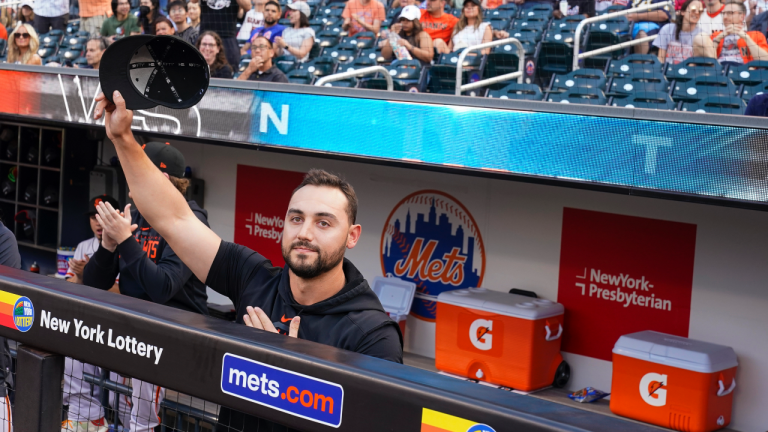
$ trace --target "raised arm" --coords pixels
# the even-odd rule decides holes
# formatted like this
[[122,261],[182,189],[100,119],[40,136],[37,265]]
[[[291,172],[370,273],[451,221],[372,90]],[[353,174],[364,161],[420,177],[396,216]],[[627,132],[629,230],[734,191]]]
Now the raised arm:
[[134,138],[131,129],[133,112],[125,108],[125,102],[119,92],[115,91],[113,98],[114,104],[109,102],[101,92],[97,97],[97,105],[94,115],[95,120],[105,117],[105,126],[107,135],[114,144],[135,203],[142,215],[167,242],[181,259],[201,281],[205,281],[221,242],[220,238],[196,217],[183,197],[177,190],[154,165]]

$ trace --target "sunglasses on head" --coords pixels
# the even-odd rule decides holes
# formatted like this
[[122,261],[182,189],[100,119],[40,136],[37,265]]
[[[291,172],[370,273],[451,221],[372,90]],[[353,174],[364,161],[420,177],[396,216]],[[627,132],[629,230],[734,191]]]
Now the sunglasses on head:
[[15,39],[25,38],[29,38],[30,36],[30,34],[28,33],[15,33],[14,36]]

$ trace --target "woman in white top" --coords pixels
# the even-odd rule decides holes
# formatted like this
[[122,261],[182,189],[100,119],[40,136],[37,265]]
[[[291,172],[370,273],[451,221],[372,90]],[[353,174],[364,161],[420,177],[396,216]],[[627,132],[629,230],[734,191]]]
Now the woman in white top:
[[[492,41],[493,37],[492,29],[489,22],[483,22],[483,15],[480,0],[466,0],[463,5],[461,17],[454,27],[453,34],[446,53],[456,51],[462,50],[466,47]],[[490,52],[490,49],[484,49],[481,54],[486,54]]]
[[291,54],[301,62],[305,62],[308,58],[311,50],[314,44],[314,39],[315,35],[314,30],[309,27],[308,18],[311,13],[310,9],[307,3],[303,1],[295,1],[287,6],[291,9],[289,17],[292,27],[288,27],[283,31],[282,36],[275,37],[274,42],[276,53],[278,56]]

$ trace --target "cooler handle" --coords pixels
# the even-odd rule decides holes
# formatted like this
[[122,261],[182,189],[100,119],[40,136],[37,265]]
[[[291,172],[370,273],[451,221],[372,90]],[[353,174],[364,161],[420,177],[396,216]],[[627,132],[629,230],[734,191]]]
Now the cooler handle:
[[731,386],[726,390],[722,379],[718,380],[719,388],[717,395],[719,397],[725,396],[731,393],[732,393],[736,386],[736,383],[735,378],[733,378]]
[[545,327],[546,332],[546,336],[545,340],[548,341],[552,341],[557,339],[561,337],[563,330],[562,324],[558,324],[559,328],[559,329],[558,333],[554,336],[552,336],[549,324],[546,324]]

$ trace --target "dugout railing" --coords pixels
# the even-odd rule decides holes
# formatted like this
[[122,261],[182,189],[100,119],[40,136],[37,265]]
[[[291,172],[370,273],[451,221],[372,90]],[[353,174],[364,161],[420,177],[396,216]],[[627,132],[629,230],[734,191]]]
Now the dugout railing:
[[[315,343],[257,330],[233,323],[10,268],[0,267],[0,290],[6,301],[25,297],[31,304],[33,319],[24,330],[0,325],[0,335],[18,342],[14,418],[14,430],[23,432],[60,430],[62,396],[61,387],[64,355],[183,393],[214,404],[225,406],[302,431],[422,431],[423,414],[428,410],[488,425],[483,431],[648,431],[651,427],[477,384]],[[325,402],[332,400],[336,418],[309,415],[298,407],[277,407],[228,394],[232,357],[258,366],[276,380],[305,388],[287,387],[288,399],[296,398],[306,408],[326,388]],[[162,355],[149,357],[113,347],[118,336],[162,348]],[[70,322],[67,331],[62,330],[61,323]],[[165,406],[183,413],[183,407]],[[75,335],[75,322],[81,330]],[[287,388],[278,384],[280,393]],[[333,387],[341,391],[333,395]]]

